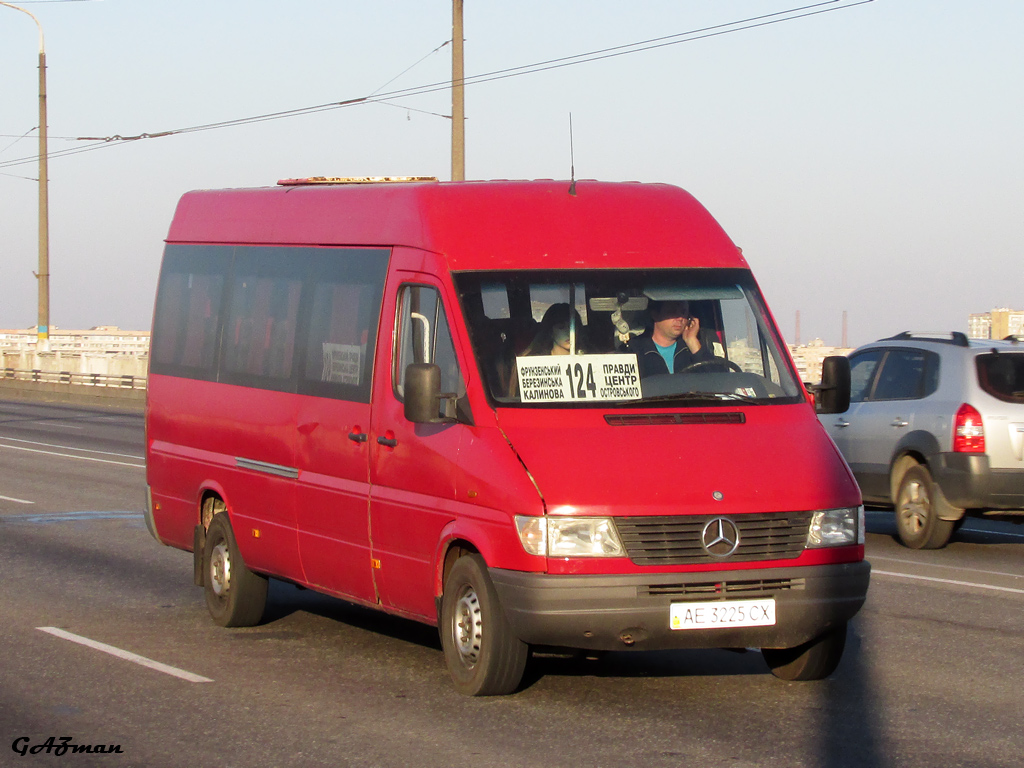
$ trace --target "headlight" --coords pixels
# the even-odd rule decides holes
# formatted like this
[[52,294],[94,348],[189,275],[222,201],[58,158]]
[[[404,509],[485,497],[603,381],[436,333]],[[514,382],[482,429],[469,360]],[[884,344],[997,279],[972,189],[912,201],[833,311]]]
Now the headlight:
[[813,513],[809,528],[806,547],[811,548],[846,546],[865,543],[864,515],[863,506],[855,508],[846,508],[817,511]]
[[567,517],[545,517],[515,516],[515,523],[523,547],[530,554],[557,557],[621,557],[625,554],[611,518]]

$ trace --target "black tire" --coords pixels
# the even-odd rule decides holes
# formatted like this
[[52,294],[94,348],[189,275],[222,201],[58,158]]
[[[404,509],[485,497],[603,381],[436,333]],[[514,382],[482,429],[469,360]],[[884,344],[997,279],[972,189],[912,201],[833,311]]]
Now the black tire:
[[908,469],[901,479],[895,502],[895,517],[898,536],[907,547],[914,549],[935,549],[945,547],[954,531],[955,521],[940,519],[938,511],[939,505],[938,496],[939,490],[935,485],[927,468],[921,465],[914,465]]
[[515,636],[499,603],[496,591],[487,573],[487,567],[479,555],[467,554],[456,561],[447,577],[442,598],[440,635],[446,663],[456,689],[462,694],[474,696],[501,695],[512,693],[521,683],[528,656],[528,645]]
[[824,679],[833,673],[840,662],[845,646],[847,627],[845,623],[815,639],[798,647],[787,649],[762,648],[762,654],[773,675],[786,681],[807,681]]
[[268,578],[249,570],[242,559],[227,513],[220,513],[214,516],[207,531],[203,557],[204,579],[204,590],[208,609],[215,623],[224,627],[240,627],[257,625],[261,620],[267,600]]

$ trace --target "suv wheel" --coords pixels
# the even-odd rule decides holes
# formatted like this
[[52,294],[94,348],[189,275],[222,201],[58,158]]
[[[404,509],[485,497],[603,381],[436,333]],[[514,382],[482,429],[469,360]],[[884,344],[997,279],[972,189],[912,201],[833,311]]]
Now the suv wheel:
[[938,490],[927,468],[921,465],[913,465],[902,477],[896,499],[895,512],[897,531],[900,539],[907,547],[915,549],[935,549],[945,547],[954,529],[955,521],[940,519],[938,515]]

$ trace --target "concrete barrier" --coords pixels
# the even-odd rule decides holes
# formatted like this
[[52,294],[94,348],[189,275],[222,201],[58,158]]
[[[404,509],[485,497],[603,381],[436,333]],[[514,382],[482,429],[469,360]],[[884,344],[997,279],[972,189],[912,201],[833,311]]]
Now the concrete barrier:
[[58,402],[70,404],[74,406],[99,406],[114,407],[141,411],[145,406],[145,389],[130,389],[126,387],[106,386],[92,386],[56,381],[37,381],[0,377],[0,399],[23,400],[34,400],[38,402]]

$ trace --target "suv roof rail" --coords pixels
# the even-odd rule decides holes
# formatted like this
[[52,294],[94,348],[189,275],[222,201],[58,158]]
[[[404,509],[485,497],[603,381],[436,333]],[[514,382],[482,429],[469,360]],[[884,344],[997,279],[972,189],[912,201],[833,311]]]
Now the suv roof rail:
[[969,343],[968,337],[963,332],[957,331],[953,331],[948,334],[925,332],[919,332],[905,331],[893,336],[882,339],[883,341],[894,340],[905,340],[912,339],[924,341],[929,341],[952,344],[959,346],[968,347]]

